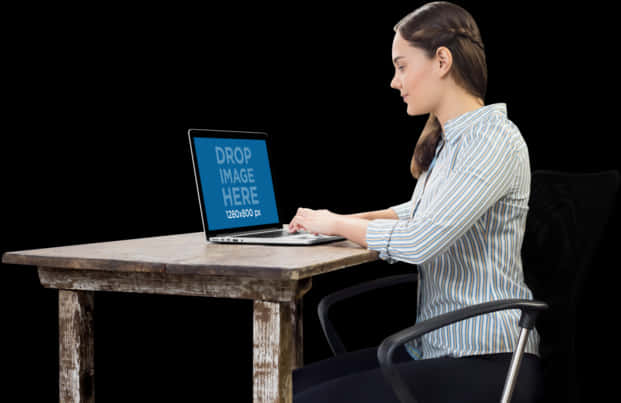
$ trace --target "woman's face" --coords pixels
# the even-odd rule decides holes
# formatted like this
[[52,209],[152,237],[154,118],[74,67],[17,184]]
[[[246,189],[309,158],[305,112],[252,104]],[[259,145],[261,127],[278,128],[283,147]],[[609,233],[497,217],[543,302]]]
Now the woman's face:
[[395,67],[395,74],[390,84],[391,88],[399,90],[402,97],[407,104],[407,113],[411,116],[426,114],[431,112],[437,103],[439,95],[437,77],[434,73],[434,62],[435,58],[431,59],[427,57],[424,50],[411,46],[397,33],[393,41],[392,52],[393,63]]

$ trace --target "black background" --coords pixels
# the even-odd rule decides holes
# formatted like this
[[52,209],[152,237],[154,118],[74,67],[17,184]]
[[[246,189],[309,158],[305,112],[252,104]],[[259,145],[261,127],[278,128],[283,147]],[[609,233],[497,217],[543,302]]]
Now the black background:
[[[202,231],[187,134],[189,127],[267,131],[273,140],[273,172],[279,184],[282,221],[288,222],[299,206],[348,213],[382,209],[410,199],[415,183],[409,173],[410,157],[426,117],[409,117],[398,92],[388,87],[394,72],[391,62],[392,28],[399,19],[421,4],[414,2],[386,2],[335,8],[336,3],[302,5],[235,4],[196,8],[179,6],[40,6],[5,12],[3,56],[2,211],[2,252]],[[461,1],[478,22],[486,48],[489,76],[486,104],[503,102],[529,145],[531,168],[583,172],[619,169],[615,138],[616,95],[615,32],[611,8],[566,3]],[[167,401],[251,401],[252,367],[252,301],[113,293],[96,293],[96,390],[98,402],[144,401],[156,398]],[[41,288],[34,267],[2,265],[2,393],[7,400],[56,401],[58,394],[57,291]],[[610,259],[617,244],[616,233],[610,229],[586,285],[585,298],[579,307],[579,379],[584,401],[607,395],[612,378],[607,365],[617,358],[616,332],[610,324],[615,312],[616,263]],[[414,294],[405,287],[402,292],[378,293],[341,307],[334,313],[350,349],[376,345],[391,332],[411,324],[413,312],[400,308],[401,316],[378,313],[381,300],[392,307],[406,307]],[[318,324],[315,310],[320,297],[332,291],[378,276],[413,271],[409,265],[376,262],[313,278],[313,289],[305,296],[305,363],[331,356]],[[619,227],[616,215],[610,227]]]

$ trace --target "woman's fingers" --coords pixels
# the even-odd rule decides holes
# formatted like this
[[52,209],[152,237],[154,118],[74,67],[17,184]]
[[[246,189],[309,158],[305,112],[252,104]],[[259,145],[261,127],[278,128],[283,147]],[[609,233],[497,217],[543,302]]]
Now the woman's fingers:
[[295,232],[296,232],[301,228],[298,220],[296,215],[289,224],[289,226],[288,228],[290,233]]
[[297,211],[296,214],[289,224],[289,232],[296,232],[301,230],[305,230],[304,226],[300,223],[301,218],[306,216],[307,213],[309,209],[300,207]]
[[302,216],[302,212],[303,208],[299,207],[295,215],[289,224],[288,229],[290,233],[295,232],[296,232],[301,228],[299,224],[298,217]]
[[295,232],[295,221],[294,223],[295,218],[293,219],[292,219],[288,226],[289,233],[290,232]]

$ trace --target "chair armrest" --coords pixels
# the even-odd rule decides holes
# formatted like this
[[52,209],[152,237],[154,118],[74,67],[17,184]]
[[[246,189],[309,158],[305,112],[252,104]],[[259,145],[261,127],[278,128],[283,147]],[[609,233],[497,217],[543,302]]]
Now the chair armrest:
[[346,350],[341,340],[328,316],[330,308],[336,303],[345,299],[365,293],[374,290],[388,287],[410,282],[417,282],[418,278],[417,274],[406,274],[386,277],[376,280],[366,282],[337,291],[322,298],[318,306],[318,315],[323,332],[334,355],[345,353]]
[[471,306],[452,312],[440,315],[412,326],[387,337],[380,345],[378,349],[378,358],[383,374],[392,386],[401,403],[416,403],[416,399],[412,395],[407,385],[402,379],[393,363],[393,355],[398,347],[422,335],[450,324],[476,316],[501,310],[514,309],[519,309],[523,312],[519,322],[520,327],[532,329],[534,325],[539,312],[548,308],[548,304],[539,301],[518,299],[511,299],[484,303]]

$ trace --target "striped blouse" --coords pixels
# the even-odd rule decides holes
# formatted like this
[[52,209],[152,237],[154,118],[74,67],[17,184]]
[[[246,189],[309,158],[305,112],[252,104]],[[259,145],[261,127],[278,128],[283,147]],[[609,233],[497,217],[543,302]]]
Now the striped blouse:
[[[377,219],[369,222],[366,238],[369,249],[378,251],[380,258],[391,263],[399,261],[418,265],[419,281],[417,322],[472,305],[502,299],[532,299],[532,293],[524,282],[521,253],[530,193],[530,166],[527,146],[518,128],[508,119],[505,103],[484,106],[448,121],[437,147],[432,167],[419,176],[411,201],[392,207],[399,219]],[[520,310],[508,310],[483,315],[456,323],[429,333],[405,345],[413,359],[444,356],[456,357],[514,351],[519,333]],[[539,335],[535,329],[530,333],[525,352],[538,355]]]

